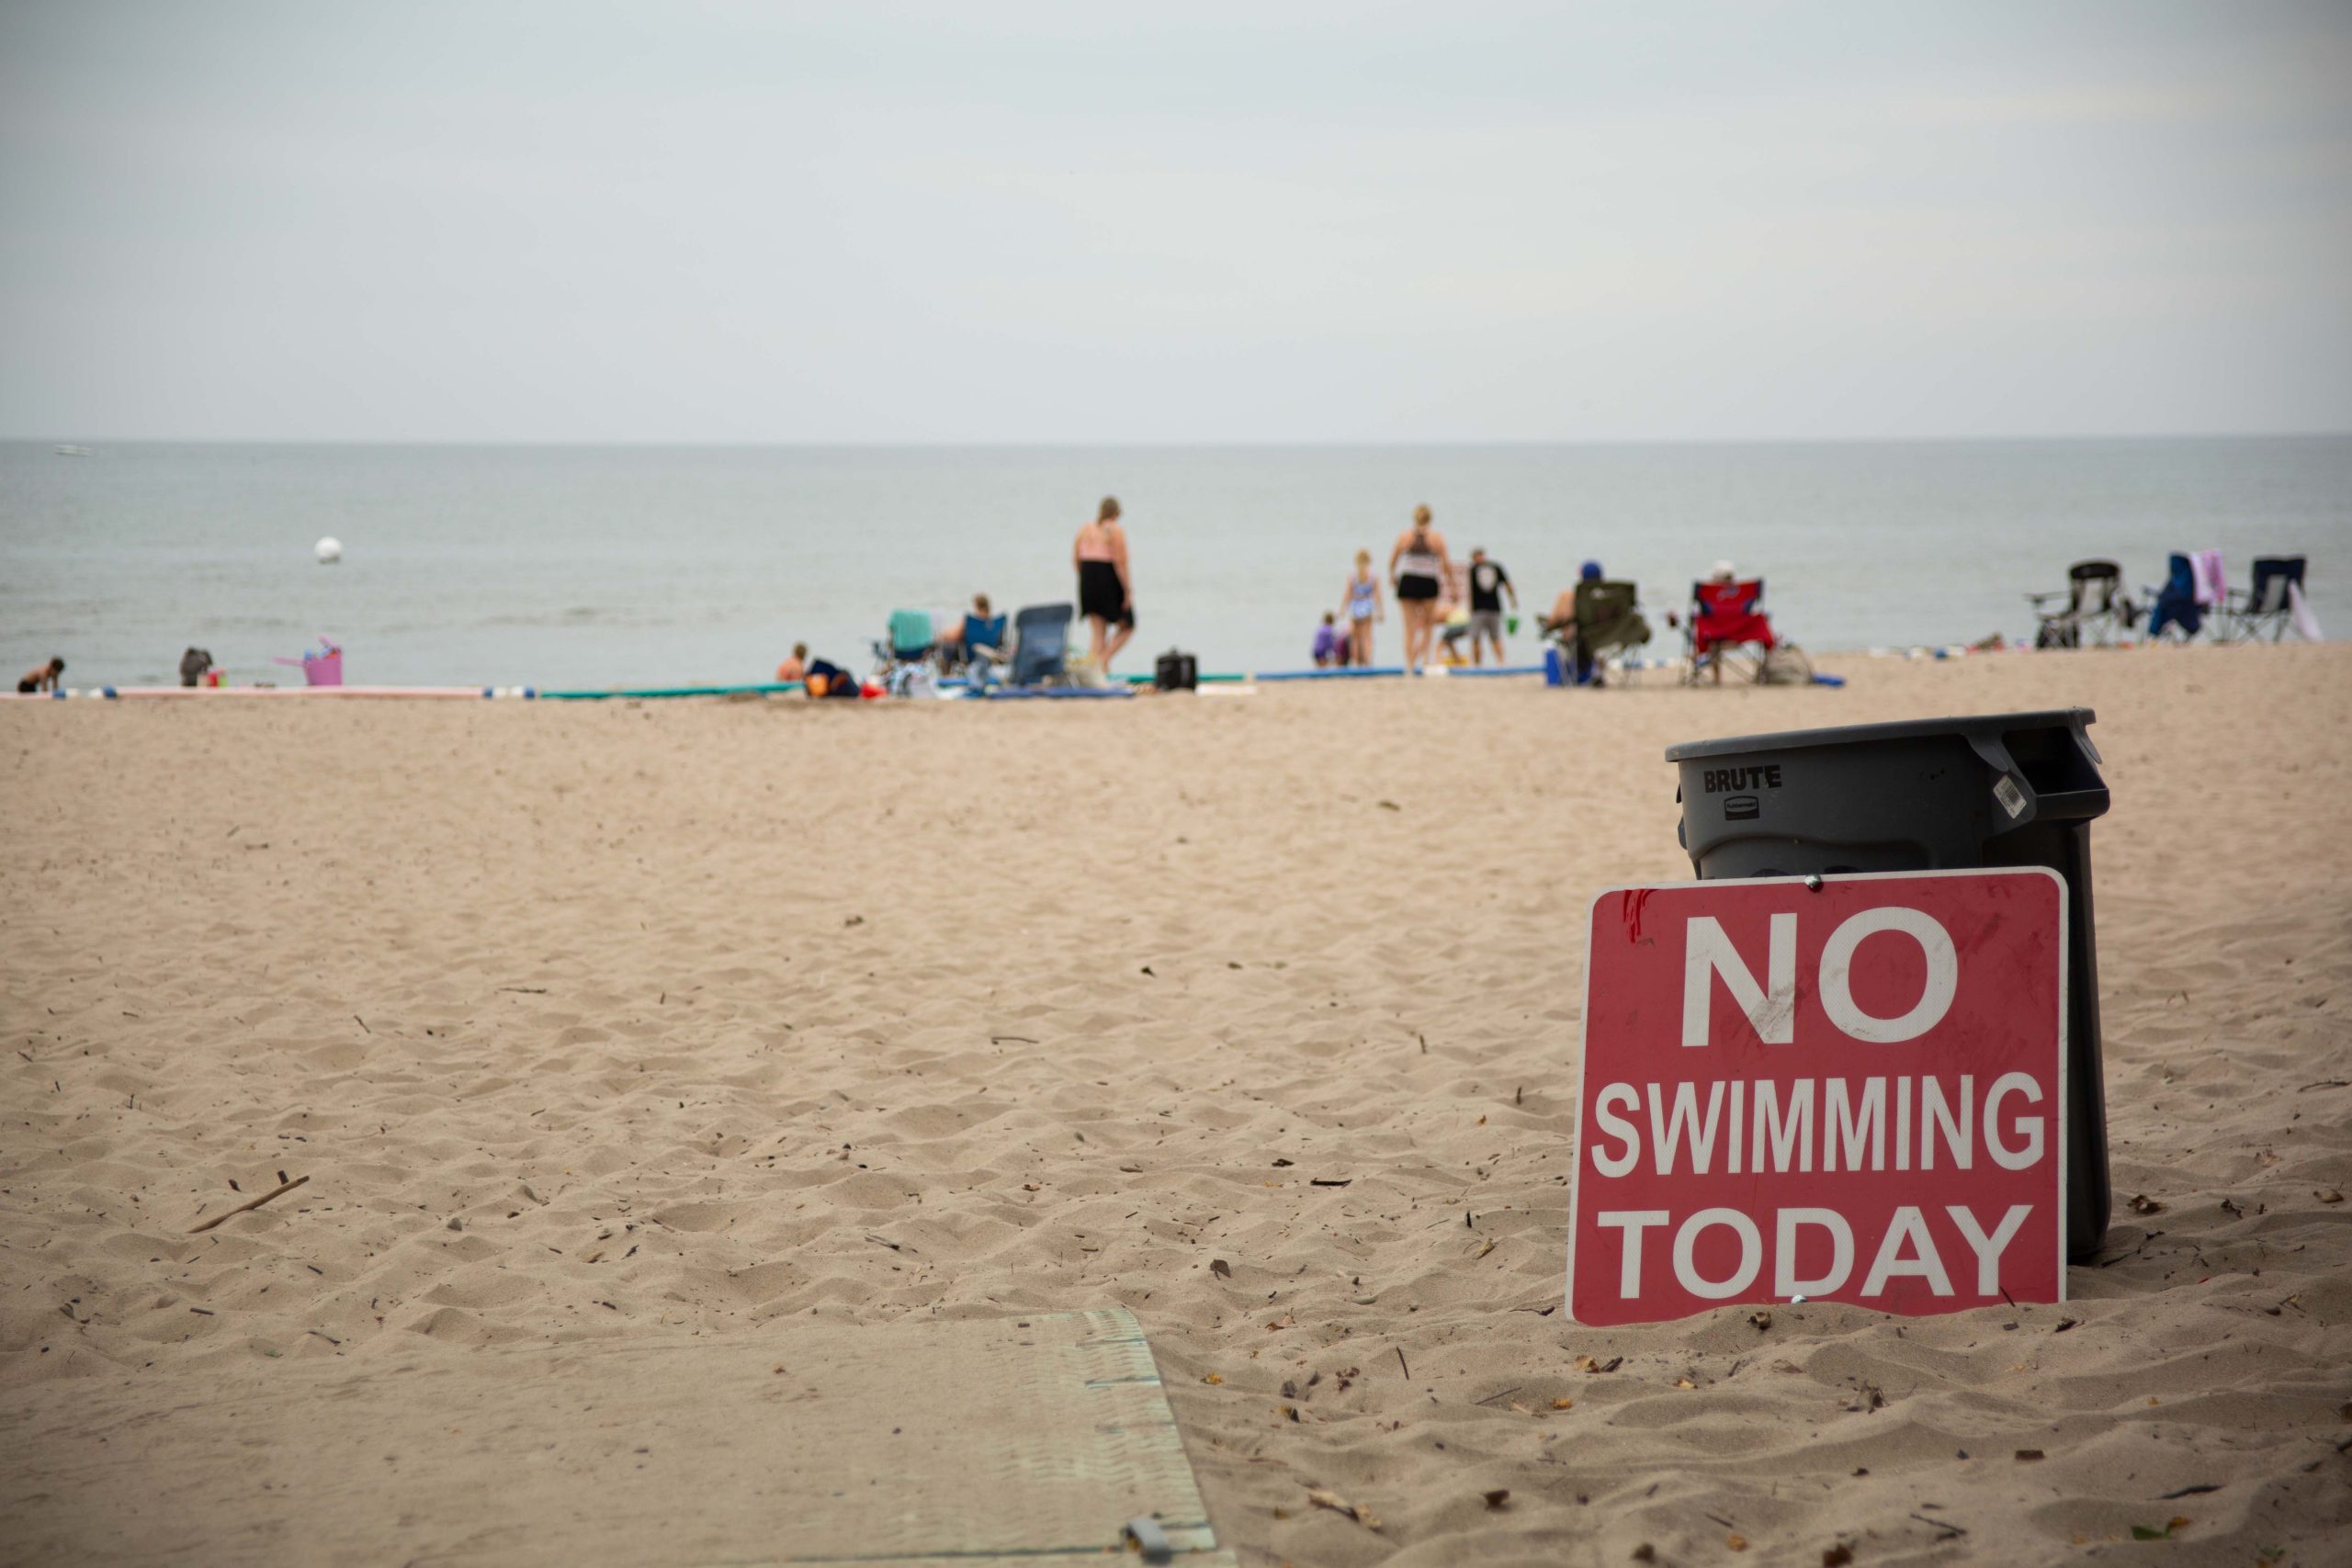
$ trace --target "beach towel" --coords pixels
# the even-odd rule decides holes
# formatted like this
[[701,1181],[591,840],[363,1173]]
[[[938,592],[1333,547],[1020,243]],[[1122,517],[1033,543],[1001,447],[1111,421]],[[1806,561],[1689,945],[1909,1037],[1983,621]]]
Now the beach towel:
[[2151,641],[2158,638],[2168,625],[2177,625],[2185,637],[2194,637],[2201,628],[2204,614],[2199,593],[2194,565],[2189,556],[2177,552],[2168,556],[2168,574],[2165,585],[2155,594],[2146,632]]
[[2324,635],[2314,614],[2310,607],[2299,581],[2290,581],[2287,587],[2290,617],[2298,635],[2306,640],[2315,642],[2324,641]]
[[2196,604],[2205,607],[2218,606],[2226,603],[2228,593],[2222,552],[2218,549],[2202,549],[2189,553],[2194,578]]

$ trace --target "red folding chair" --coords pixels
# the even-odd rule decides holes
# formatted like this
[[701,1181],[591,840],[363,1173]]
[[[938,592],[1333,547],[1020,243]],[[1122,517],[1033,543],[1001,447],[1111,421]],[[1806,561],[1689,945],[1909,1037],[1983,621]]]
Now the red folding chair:
[[1765,586],[1759,579],[1741,581],[1702,581],[1693,584],[1691,610],[1687,630],[1690,682],[1697,683],[1702,671],[1712,667],[1716,683],[1721,683],[1725,660],[1733,661],[1747,681],[1757,682],[1763,678],[1765,658],[1778,643],[1761,603]]

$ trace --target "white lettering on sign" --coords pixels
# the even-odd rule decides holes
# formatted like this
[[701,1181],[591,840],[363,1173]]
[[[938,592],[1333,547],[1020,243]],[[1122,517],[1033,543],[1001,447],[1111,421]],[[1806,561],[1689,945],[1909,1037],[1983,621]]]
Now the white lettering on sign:
[[[1896,1043],[1921,1037],[1943,1019],[1952,1005],[1958,983],[1958,959],[1950,932],[1934,918],[1917,908],[1890,906],[1862,910],[1838,925],[1823,948],[1818,982],[1819,1000],[1834,1025],[1849,1037],[1872,1043]],[[1793,1040],[1796,995],[1797,915],[1779,911],[1769,916],[1765,982],[1760,983],[1716,918],[1702,915],[1686,922],[1681,1044],[1699,1048],[1711,1044],[1713,983],[1718,977],[1762,1043],[1785,1045]],[[1917,942],[1927,964],[1921,994],[1907,1011],[1885,1019],[1862,1010],[1851,995],[1851,971],[1856,952],[1865,938],[1883,932],[1904,934]]]
[[[1897,1277],[1920,1277],[1936,1296],[1948,1298],[1952,1292],[1950,1280],[1918,1206],[1905,1205],[1897,1207],[1860,1292],[1865,1297],[1883,1293],[1888,1280]],[[1913,1250],[1906,1258],[1901,1249],[1907,1242]]]
[[1761,1171],[1813,1170],[1812,1134],[1815,1083],[1810,1078],[1791,1082],[1788,1113],[1783,1118],[1779,1101],[1780,1084],[1768,1078],[1755,1082],[1753,1148],[1753,1170]]
[[1793,913],[1775,913],[1770,917],[1766,983],[1761,987],[1715,918],[1699,916],[1686,925],[1682,1043],[1686,1047],[1710,1044],[1711,976],[1719,976],[1762,1043],[1786,1044],[1793,1039],[1797,916]]
[[[1711,1207],[1695,1212],[1678,1230],[1673,1249],[1673,1266],[1678,1283],[1694,1296],[1720,1301],[1748,1290],[1760,1270],[1762,1259],[1762,1240],[1758,1225],[1747,1213],[1728,1207]],[[1718,1225],[1730,1229],[1738,1239],[1740,1249],[1739,1261],[1730,1275],[1720,1280],[1708,1280],[1698,1271],[1693,1259],[1699,1235],[1708,1228]]]
[[1957,1119],[1938,1079],[1924,1077],[1920,1081],[1920,1169],[1935,1169],[1935,1129],[1940,1126],[1947,1152],[1955,1167],[1962,1171],[1972,1168],[1971,1124],[1971,1096],[1973,1076],[1964,1074],[1960,1077]]
[[[1717,1205],[1691,1212],[1675,1225],[1668,1262],[1675,1285],[1695,1298],[1723,1301],[1747,1292],[1764,1270],[1768,1251],[1764,1229],[1745,1211]],[[1845,1214],[1825,1207],[1788,1207],[1775,1210],[1769,1249],[1773,1293],[1777,1298],[1827,1296],[1843,1289],[1852,1278],[1857,1252],[1853,1230]],[[1944,1257],[1922,1207],[1905,1205],[1895,1208],[1857,1294],[1866,1298],[1884,1295],[1893,1280],[1917,1278],[1938,1298],[1956,1293]],[[1975,1259],[1974,1295],[1989,1298],[1999,1293],[2002,1257],[2033,1212],[2033,1204],[2010,1204],[1989,1233],[1969,1205],[1949,1204],[1941,1208]],[[1631,1301],[1643,1295],[1648,1255],[1643,1244],[1646,1233],[1674,1224],[1669,1210],[1607,1211],[1594,1216],[1600,1227],[1623,1232],[1618,1299]],[[1697,1260],[1702,1236],[1720,1227],[1736,1241],[1736,1258],[1723,1278],[1709,1278]],[[1817,1275],[1801,1273],[1807,1232],[1818,1233],[1828,1241],[1826,1264]]]
[[[2044,1098],[2039,1085],[2026,1073],[2005,1073],[1978,1096],[1975,1076],[1832,1077],[1674,1084],[1612,1082],[1595,1096],[1589,1153],[1598,1174],[1612,1179],[1630,1174],[1647,1154],[1656,1175],[1756,1175],[1814,1171],[1837,1172],[1934,1170],[1940,1161],[1958,1170],[1973,1170],[1978,1149],[2005,1170],[2027,1170],[2042,1157],[2045,1117],[2005,1109],[2012,1096],[2036,1105]],[[1910,1116],[1915,1091],[1922,1114]],[[1753,1087],[1752,1115],[1743,1103]],[[1639,1122],[1623,1112],[1646,1112]]]
[[1947,1211],[1978,1258],[1977,1294],[1989,1297],[1998,1290],[2000,1258],[2033,1209],[2030,1204],[2018,1204],[2008,1207],[2001,1223],[1989,1236],[1980,1228],[1972,1211],[1962,1205],[1947,1205]]
[[1667,1210],[1606,1212],[1596,1216],[1596,1224],[1604,1228],[1615,1228],[1623,1231],[1620,1295],[1627,1300],[1638,1297],[1641,1273],[1644,1233],[1650,1227],[1666,1224],[1670,1217]]
[[[1950,934],[1940,923],[1918,909],[1890,906],[1858,912],[1838,927],[1826,943],[1821,963],[1821,1000],[1833,1023],[1849,1036],[1870,1043],[1894,1043],[1917,1038],[1941,1021],[1951,1006],[1957,987],[1958,961]],[[1851,966],[1856,949],[1866,937],[1881,932],[1900,932],[1917,941],[1928,964],[1922,995],[1909,1010],[1894,1018],[1877,1018],[1855,1004],[1850,992]]]
[[1686,1082],[1676,1086],[1670,1111],[1661,1123],[1659,1084],[1647,1085],[1652,1141],[1658,1174],[1668,1174],[1674,1167],[1676,1155],[1687,1137],[1690,1168],[1699,1175],[1709,1172],[1718,1125],[1718,1116],[1726,1086],[1720,1079],[1708,1086],[1709,1092],[1703,1126],[1694,1110],[1695,1085]]
[[1631,1108],[1638,1105],[1640,1097],[1631,1084],[1614,1083],[1604,1088],[1595,1100],[1594,1120],[1601,1136],[1617,1138],[1623,1145],[1623,1151],[1615,1156],[1604,1152],[1595,1141],[1592,1156],[1597,1169],[1606,1178],[1622,1178],[1630,1172],[1639,1158],[1640,1142],[1637,1127],[1614,1113],[1613,1106],[1622,1105]]
[[[1846,1078],[1831,1079],[1827,1087],[1824,1133],[1823,1170],[1838,1171],[1838,1145],[1833,1134],[1843,1138],[1846,1171],[1884,1169],[1885,1079],[1877,1077],[1865,1079],[1859,1103],[1849,1102]],[[1865,1136],[1869,1144],[1869,1157],[1866,1165],[1860,1156]]]
[[[1842,1288],[1850,1274],[1854,1255],[1853,1230],[1840,1213],[1827,1208],[1802,1207],[1778,1210],[1776,1223],[1774,1292],[1778,1297],[1825,1295]],[[1830,1267],[1825,1274],[1814,1279],[1800,1278],[1796,1272],[1800,1226],[1816,1227],[1828,1233],[1832,1248]]]
[[2024,1170],[2040,1161],[2042,1150],[2042,1119],[2039,1117],[2019,1117],[2016,1125],[2023,1146],[2012,1150],[1995,1132],[1995,1119],[2001,1102],[2011,1093],[2022,1094],[2030,1103],[2040,1103],[2043,1097],[2041,1088],[2030,1074],[2011,1071],[1996,1079],[1984,1099],[1984,1142],[1994,1161],[2007,1170]]

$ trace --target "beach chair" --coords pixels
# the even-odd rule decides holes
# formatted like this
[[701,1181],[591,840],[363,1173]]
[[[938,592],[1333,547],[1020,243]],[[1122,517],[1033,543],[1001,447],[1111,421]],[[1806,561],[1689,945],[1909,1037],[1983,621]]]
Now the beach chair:
[[2234,642],[2264,640],[2279,641],[2295,624],[2295,601],[2301,594],[2306,565],[2306,557],[2259,557],[2253,561],[2250,589],[2228,591],[2214,634],[2216,642]]
[[1727,662],[1746,682],[1762,682],[1768,661],[1778,641],[1761,604],[1765,584],[1758,579],[1741,581],[1704,581],[1692,584],[1690,610],[1686,627],[1687,682],[1696,684],[1709,669],[1719,685]]
[[2026,594],[2039,620],[2034,647],[2041,649],[2075,649],[2086,645],[2105,646],[2120,631],[2128,631],[2137,619],[2136,609],[2121,592],[2121,568],[2113,560],[2093,559],[2075,562],[2069,570],[2069,585],[2065,590]]
[[940,640],[936,661],[942,677],[964,676],[972,685],[984,689],[1005,659],[1011,641],[1011,616],[1001,614],[984,617],[969,612],[962,618],[960,637]]
[[1626,652],[1648,643],[1652,629],[1637,609],[1637,586],[1627,581],[1589,579],[1577,582],[1574,591],[1574,627],[1555,637],[1562,647],[1571,684],[1599,684],[1599,665],[1611,654]]
[[1014,616],[1014,649],[1009,683],[1016,688],[1066,682],[1069,634],[1075,610],[1068,602],[1023,607]]
[[[2199,601],[2194,566],[2187,554],[2175,552],[2168,557],[2168,579],[2163,587],[2150,591],[2152,604],[2146,634],[2151,641],[2172,640],[2185,642],[2194,637],[2203,626],[2204,607]],[[2164,636],[2168,627],[2176,630],[2177,636],[2169,640]]]
[[931,657],[936,641],[933,619],[928,611],[902,609],[892,611],[886,637],[872,642],[877,682],[889,687],[908,667],[922,665]]

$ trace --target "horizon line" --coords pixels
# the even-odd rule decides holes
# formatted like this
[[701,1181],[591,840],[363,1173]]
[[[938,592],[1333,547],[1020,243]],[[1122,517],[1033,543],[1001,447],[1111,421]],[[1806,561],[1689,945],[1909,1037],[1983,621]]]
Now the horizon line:
[[512,449],[836,450],[964,449],[974,450],[1261,448],[1271,449],[1793,446],[1871,446],[2321,440],[2352,438],[2352,427],[2319,429],[1893,435],[1530,437],[1430,438],[873,438],[697,440],[694,439],[557,437],[491,438],[330,436],[134,436],[0,434],[0,446],[234,446]]

